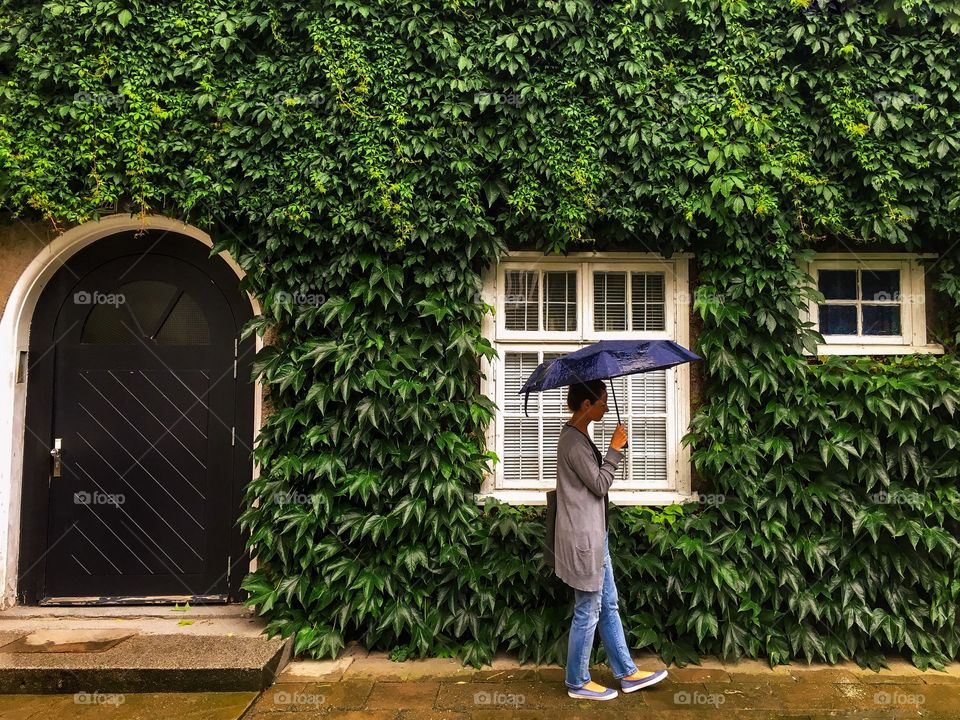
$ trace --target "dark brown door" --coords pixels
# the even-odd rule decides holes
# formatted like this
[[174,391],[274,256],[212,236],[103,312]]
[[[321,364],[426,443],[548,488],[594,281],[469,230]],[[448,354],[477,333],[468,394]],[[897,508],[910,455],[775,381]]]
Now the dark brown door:
[[[239,492],[251,469],[243,454],[251,436],[250,413],[240,406],[253,400],[249,390],[249,346],[240,363],[240,304],[215,280],[218,259],[197,257],[198,242],[180,237],[126,238],[127,243],[100,241],[82,260],[63,269],[69,277],[49,289],[62,294],[37,310],[50,313],[52,382],[44,542],[41,599],[95,598],[104,600],[156,596],[187,596],[208,601],[231,599],[245,570],[235,522],[239,512]],[[31,378],[27,397],[35,389]],[[39,344],[31,354],[45,351]]]

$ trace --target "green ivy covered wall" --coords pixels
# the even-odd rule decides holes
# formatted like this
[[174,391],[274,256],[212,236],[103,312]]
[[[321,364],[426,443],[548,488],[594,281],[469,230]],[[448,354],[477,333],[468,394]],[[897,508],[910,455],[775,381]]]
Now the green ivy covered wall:
[[[683,664],[702,654],[877,663],[884,654],[903,654],[922,667],[960,657],[959,366],[955,354],[960,286],[960,12],[952,0],[860,2],[785,0],[302,2],[279,0],[191,0],[171,4],[130,0],[6,1],[0,8],[0,196],[12,214],[68,227],[114,209],[182,218],[205,229],[240,262],[265,311],[248,330],[271,335],[256,364],[273,407],[255,450],[261,477],[250,485],[242,518],[259,565],[244,584],[272,631],[294,636],[297,653],[331,657],[351,639],[402,656],[452,655],[477,665],[503,649],[536,661],[563,660],[572,595],[541,563],[542,509],[474,502],[492,455],[483,434],[496,409],[478,390],[479,359],[494,349],[481,335],[480,274],[510,246],[562,251],[615,249],[694,253],[700,277],[693,308],[703,325],[695,349],[703,358],[703,394],[686,439],[703,488],[726,499],[720,504],[612,510],[611,545],[630,644]],[[811,296],[797,258],[824,243],[940,253],[931,271],[943,301],[939,356],[810,358],[815,339],[798,312]],[[877,492],[914,492],[917,503],[877,504],[869,499]],[[291,492],[310,496],[310,503],[275,502]]]

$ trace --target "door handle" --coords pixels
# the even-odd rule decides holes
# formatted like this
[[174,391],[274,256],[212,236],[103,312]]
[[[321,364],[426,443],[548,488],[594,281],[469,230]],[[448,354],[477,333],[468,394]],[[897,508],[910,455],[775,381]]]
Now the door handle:
[[53,459],[53,466],[52,477],[61,477],[61,468],[62,470],[61,458],[62,438],[55,438],[54,443],[54,448],[49,452]]

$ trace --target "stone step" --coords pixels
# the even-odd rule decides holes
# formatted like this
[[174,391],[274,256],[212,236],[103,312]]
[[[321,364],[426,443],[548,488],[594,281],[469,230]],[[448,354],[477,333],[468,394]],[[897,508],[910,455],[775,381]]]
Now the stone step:
[[14,608],[0,613],[0,693],[35,694],[70,693],[205,692],[259,691],[269,687],[290,659],[291,641],[278,638],[268,639],[262,633],[262,622],[247,611],[190,608],[186,613],[164,608],[116,613],[116,609],[92,608],[69,612]]

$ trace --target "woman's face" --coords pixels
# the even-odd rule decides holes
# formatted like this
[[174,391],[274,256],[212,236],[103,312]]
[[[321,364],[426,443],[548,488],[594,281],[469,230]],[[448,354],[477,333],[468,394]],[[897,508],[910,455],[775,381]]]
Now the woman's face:
[[587,415],[589,421],[601,421],[608,408],[607,403],[608,393],[604,390],[598,400],[590,405]]

